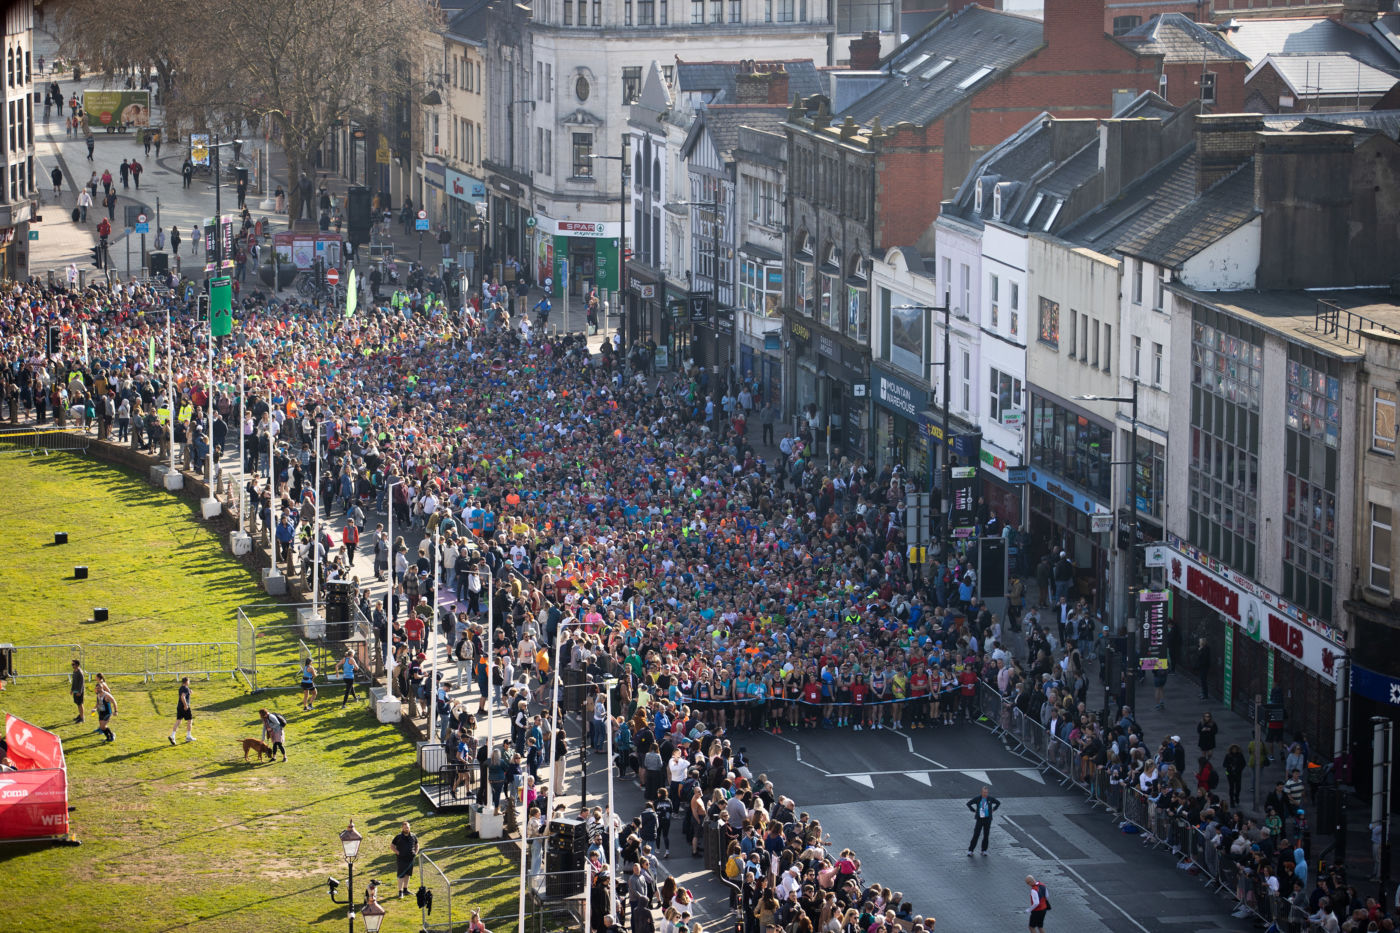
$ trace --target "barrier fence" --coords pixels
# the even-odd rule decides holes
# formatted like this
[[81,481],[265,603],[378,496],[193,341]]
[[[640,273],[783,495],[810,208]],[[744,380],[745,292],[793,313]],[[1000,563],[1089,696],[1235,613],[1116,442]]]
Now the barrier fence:
[[55,452],[69,452],[86,453],[90,440],[89,435],[80,431],[71,431],[60,428],[47,429],[41,426],[0,426],[0,449],[11,450],[37,456]]
[[106,678],[139,676],[147,682],[164,677],[193,676],[207,679],[216,674],[234,675],[238,669],[237,645],[232,643],[165,643],[140,645],[106,644],[70,645],[18,645],[14,647],[15,681],[31,678],[67,678],[71,673],[71,662],[76,659],[89,674],[102,673]]
[[[480,911],[480,919],[487,930],[512,929],[519,925],[520,843],[517,838],[419,850],[418,860],[420,887],[432,895],[431,909],[423,905],[421,929],[426,933],[467,931],[474,910]],[[546,872],[542,863],[546,840],[533,836],[529,841],[525,933],[540,933],[581,928],[582,880],[580,871]]]
[[1250,865],[1238,862],[1221,848],[1218,834],[1213,838],[1183,817],[1157,807],[1154,800],[1137,788],[1109,779],[1108,773],[1061,737],[1053,735],[1038,720],[1021,712],[1013,703],[986,683],[979,683],[977,696],[978,722],[1003,740],[1012,752],[1034,763],[1040,771],[1059,780],[1062,785],[1084,791],[1087,802],[1107,809],[1125,831],[1141,834],[1145,846],[1167,850],[1178,859],[1179,866],[1199,876],[1210,887],[1226,893],[1264,924],[1276,923],[1280,930],[1296,933],[1323,929],[1320,924],[1312,923],[1306,911],[1294,907],[1288,899],[1272,892]]
[[370,623],[356,605],[352,607],[352,618],[344,627],[296,621],[298,610],[309,609],[310,603],[295,604],[269,603],[244,606],[238,609],[236,619],[237,671],[244,676],[253,691],[272,689],[301,689],[300,671],[308,657],[317,671],[316,685],[342,686],[340,662],[348,648],[359,666],[354,677],[357,686],[369,686],[373,676],[384,672],[383,655]]

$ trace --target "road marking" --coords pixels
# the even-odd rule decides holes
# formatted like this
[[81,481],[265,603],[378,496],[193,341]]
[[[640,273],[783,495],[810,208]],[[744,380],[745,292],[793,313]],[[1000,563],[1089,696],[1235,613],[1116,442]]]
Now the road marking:
[[857,774],[855,775],[844,775],[845,778],[863,786],[869,789],[873,789],[873,779],[868,775],[863,775]]
[[904,772],[904,776],[914,780],[926,786],[931,786],[930,776],[924,772]]
[[843,775],[832,775],[832,773],[816,765],[806,762],[802,759],[800,743],[794,741],[783,736],[773,736],[793,746],[795,755],[797,762],[805,765],[819,772],[825,776],[845,776]]
[[986,770],[962,770],[960,773],[977,781],[983,784],[990,784],[991,780]]
[[908,752],[914,756],[930,763],[941,769],[947,768],[942,763],[919,753],[914,750],[912,737],[901,730],[889,730],[895,734],[906,738]]
[[1016,769],[1015,773],[1041,784],[1046,784],[1042,775],[1037,769]]
[[1050,854],[1051,858],[1067,872],[1075,877],[1081,885],[1099,897],[1111,906],[1142,933],[1149,933],[1146,927],[1141,924],[1127,911],[1120,906],[1117,901],[1101,892],[1077,870],[1054,854],[1052,850],[1009,816],[1003,816],[1002,820],[1014,827],[1046,852]]

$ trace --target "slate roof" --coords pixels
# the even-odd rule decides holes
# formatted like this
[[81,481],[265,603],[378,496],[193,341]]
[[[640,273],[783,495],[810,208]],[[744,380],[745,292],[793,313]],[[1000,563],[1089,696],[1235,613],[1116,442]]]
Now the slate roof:
[[1354,111],[1264,115],[1266,127],[1272,130],[1292,130],[1306,124],[1333,129],[1343,128],[1352,130],[1365,129],[1382,133],[1392,140],[1400,141],[1400,111]]
[[1270,54],[1254,68],[1247,81],[1262,69],[1270,66],[1289,84],[1296,96],[1305,97],[1314,95],[1335,96],[1352,93],[1371,94],[1383,94],[1400,81],[1400,76],[1395,72],[1371,66],[1352,54],[1345,52],[1323,52],[1319,53],[1288,53]]
[[1174,213],[1158,226],[1119,245],[1120,251],[1162,266],[1177,268],[1189,258],[1240,227],[1258,215],[1254,200],[1254,165],[1251,159]]
[[1140,54],[1161,54],[1166,63],[1201,62],[1204,48],[1206,61],[1248,61],[1247,56],[1222,38],[1216,31],[1208,29],[1181,13],[1165,13],[1154,17],[1132,30],[1118,37],[1119,41],[1131,46]]
[[737,147],[740,127],[748,127],[761,130],[780,130],[787,116],[787,107],[762,104],[754,105],[709,105],[703,112],[701,118],[713,136],[717,150],[726,158]]
[[1229,41],[1248,57],[1252,67],[1257,65],[1267,56],[1274,53],[1301,53],[1344,52],[1353,54],[1366,64],[1382,68],[1395,66],[1398,60],[1385,49],[1377,34],[1358,32],[1331,19],[1240,19],[1238,28],[1229,30]]
[[[676,87],[679,92],[707,95],[707,101],[717,103],[736,103],[736,79],[743,63],[739,61],[684,62],[677,58],[675,70]],[[814,64],[810,59],[777,61],[758,59],[759,65],[782,64],[789,77],[789,104],[793,97],[802,98],[824,93]]]
[[868,126],[877,116],[887,128],[905,120],[921,127],[930,124],[988,84],[1004,76],[1009,69],[1043,45],[1043,23],[1027,17],[991,10],[974,4],[945,19],[899,48],[881,66],[892,74],[884,84],[850,105],[840,116],[851,115],[859,125]]
[[1078,220],[1059,234],[1064,239],[1104,253],[1154,230],[1196,197],[1196,160],[1194,142],[1182,148],[1126,187],[1113,199]]

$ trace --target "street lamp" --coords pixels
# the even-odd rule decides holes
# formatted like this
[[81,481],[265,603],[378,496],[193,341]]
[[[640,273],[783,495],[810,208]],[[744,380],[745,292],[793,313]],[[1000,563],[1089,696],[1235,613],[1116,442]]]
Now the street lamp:
[[[353,868],[363,837],[355,829],[352,819],[346,830],[342,831],[339,836],[348,872],[346,900],[341,900],[336,896],[339,886],[338,880],[332,877],[327,880],[328,895],[335,904],[348,904],[348,925],[349,933],[354,933],[355,914],[354,879]],[[363,919],[365,928],[368,933],[378,933],[386,911],[377,902],[372,881],[370,889],[366,893],[366,902],[360,913]]]
[[[626,265],[626,224],[628,199],[629,161],[630,146],[628,137],[624,136],[621,154],[616,156],[593,154],[589,157],[595,160],[618,161],[620,168],[620,192],[619,197],[620,231],[617,272],[618,296],[617,301],[621,322],[620,328],[622,343],[626,346],[626,281],[625,277]],[[568,305],[565,301],[565,323],[567,331]],[[603,326],[606,332],[606,315]]]
[[1130,405],[1131,434],[1129,461],[1112,461],[1109,466],[1127,465],[1126,499],[1129,519],[1128,528],[1128,601],[1129,609],[1124,617],[1127,634],[1127,665],[1131,669],[1126,679],[1126,705],[1132,710],[1136,711],[1135,694],[1138,662],[1137,627],[1136,617],[1132,608],[1132,601],[1139,586],[1136,550],[1138,526],[1135,481],[1135,472],[1137,468],[1139,381],[1133,378],[1131,395],[1110,397],[1092,394],[1076,395],[1071,398],[1080,401],[1091,401]]
[[[943,388],[941,394],[941,427],[940,458],[943,463],[943,481],[939,486],[940,493],[938,508],[940,516],[944,513],[944,503],[942,494],[946,494],[950,485],[949,462],[949,431],[951,384],[951,309],[950,292],[945,289],[944,303],[941,307],[922,305],[899,305],[893,310],[917,311],[928,313],[941,313],[944,319],[943,336],[943,361],[930,363],[930,367],[943,367]],[[928,467],[928,477],[931,507],[935,483],[935,459],[930,451]],[[947,520],[940,520],[940,526],[943,531],[944,552],[951,549],[946,545],[951,541]],[[940,553],[941,558],[946,560],[948,553]]]
[[[712,327],[715,333],[716,358],[718,357],[719,339],[719,327],[718,286],[720,263],[719,244],[723,202],[717,199],[708,201],[684,200],[671,204],[675,207],[694,207],[710,211],[714,216],[711,242],[712,274],[710,278],[709,301],[713,306],[711,310],[714,316]],[[717,400],[721,397],[718,375],[719,364],[717,358],[714,364],[716,378],[712,393]],[[731,347],[730,364],[737,367],[737,347]],[[732,337],[737,344],[737,329]],[[726,386],[728,381],[726,372]]]
[[[215,316],[213,302],[215,280],[223,284],[224,243],[221,207],[221,180],[220,149],[225,146],[234,146],[236,159],[244,142],[240,137],[223,143],[216,134],[212,139],[210,146],[214,177],[215,203],[214,231],[215,261],[214,276],[206,278],[206,292],[208,296],[208,377],[206,386],[208,447],[206,454],[207,483],[206,516],[211,518],[217,502],[214,493],[214,443],[213,439],[214,393],[214,364],[216,348],[214,329]],[[231,301],[231,282],[227,282],[230,292]]]

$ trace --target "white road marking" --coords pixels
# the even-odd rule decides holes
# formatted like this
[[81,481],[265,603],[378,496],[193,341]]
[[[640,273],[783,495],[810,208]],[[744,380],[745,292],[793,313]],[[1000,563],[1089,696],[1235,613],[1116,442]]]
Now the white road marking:
[[1104,894],[1077,870],[1054,854],[1053,850],[1020,825],[1011,816],[1002,816],[1002,821],[1013,826],[1043,850],[1050,854],[1051,858],[1065,871],[1074,876],[1082,886],[1110,905],[1142,933],[1149,933],[1146,927],[1141,924],[1112,898]]
[[1015,773],[1034,781],[1043,785],[1045,782],[1041,773],[1035,769],[1016,769]]
[[845,778],[861,785],[869,789],[873,789],[873,779],[868,775],[857,774],[853,775],[844,775]]
[[805,765],[819,772],[825,776],[837,776],[816,765],[807,762],[802,759],[800,743],[794,741],[783,736],[773,736],[793,746],[795,755],[797,762]]
[[906,738],[908,752],[913,756],[929,762],[942,770],[947,767],[939,762],[915,751],[913,746],[912,737],[901,730],[890,730],[895,734]]
[[904,776],[914,780],[926,786],[931,786],[931,781],[929,775],[924,772],[904,772]]
[[961,773],[970,778],[983,784],[990,784],[991,780],[986,770],[961,770]]

